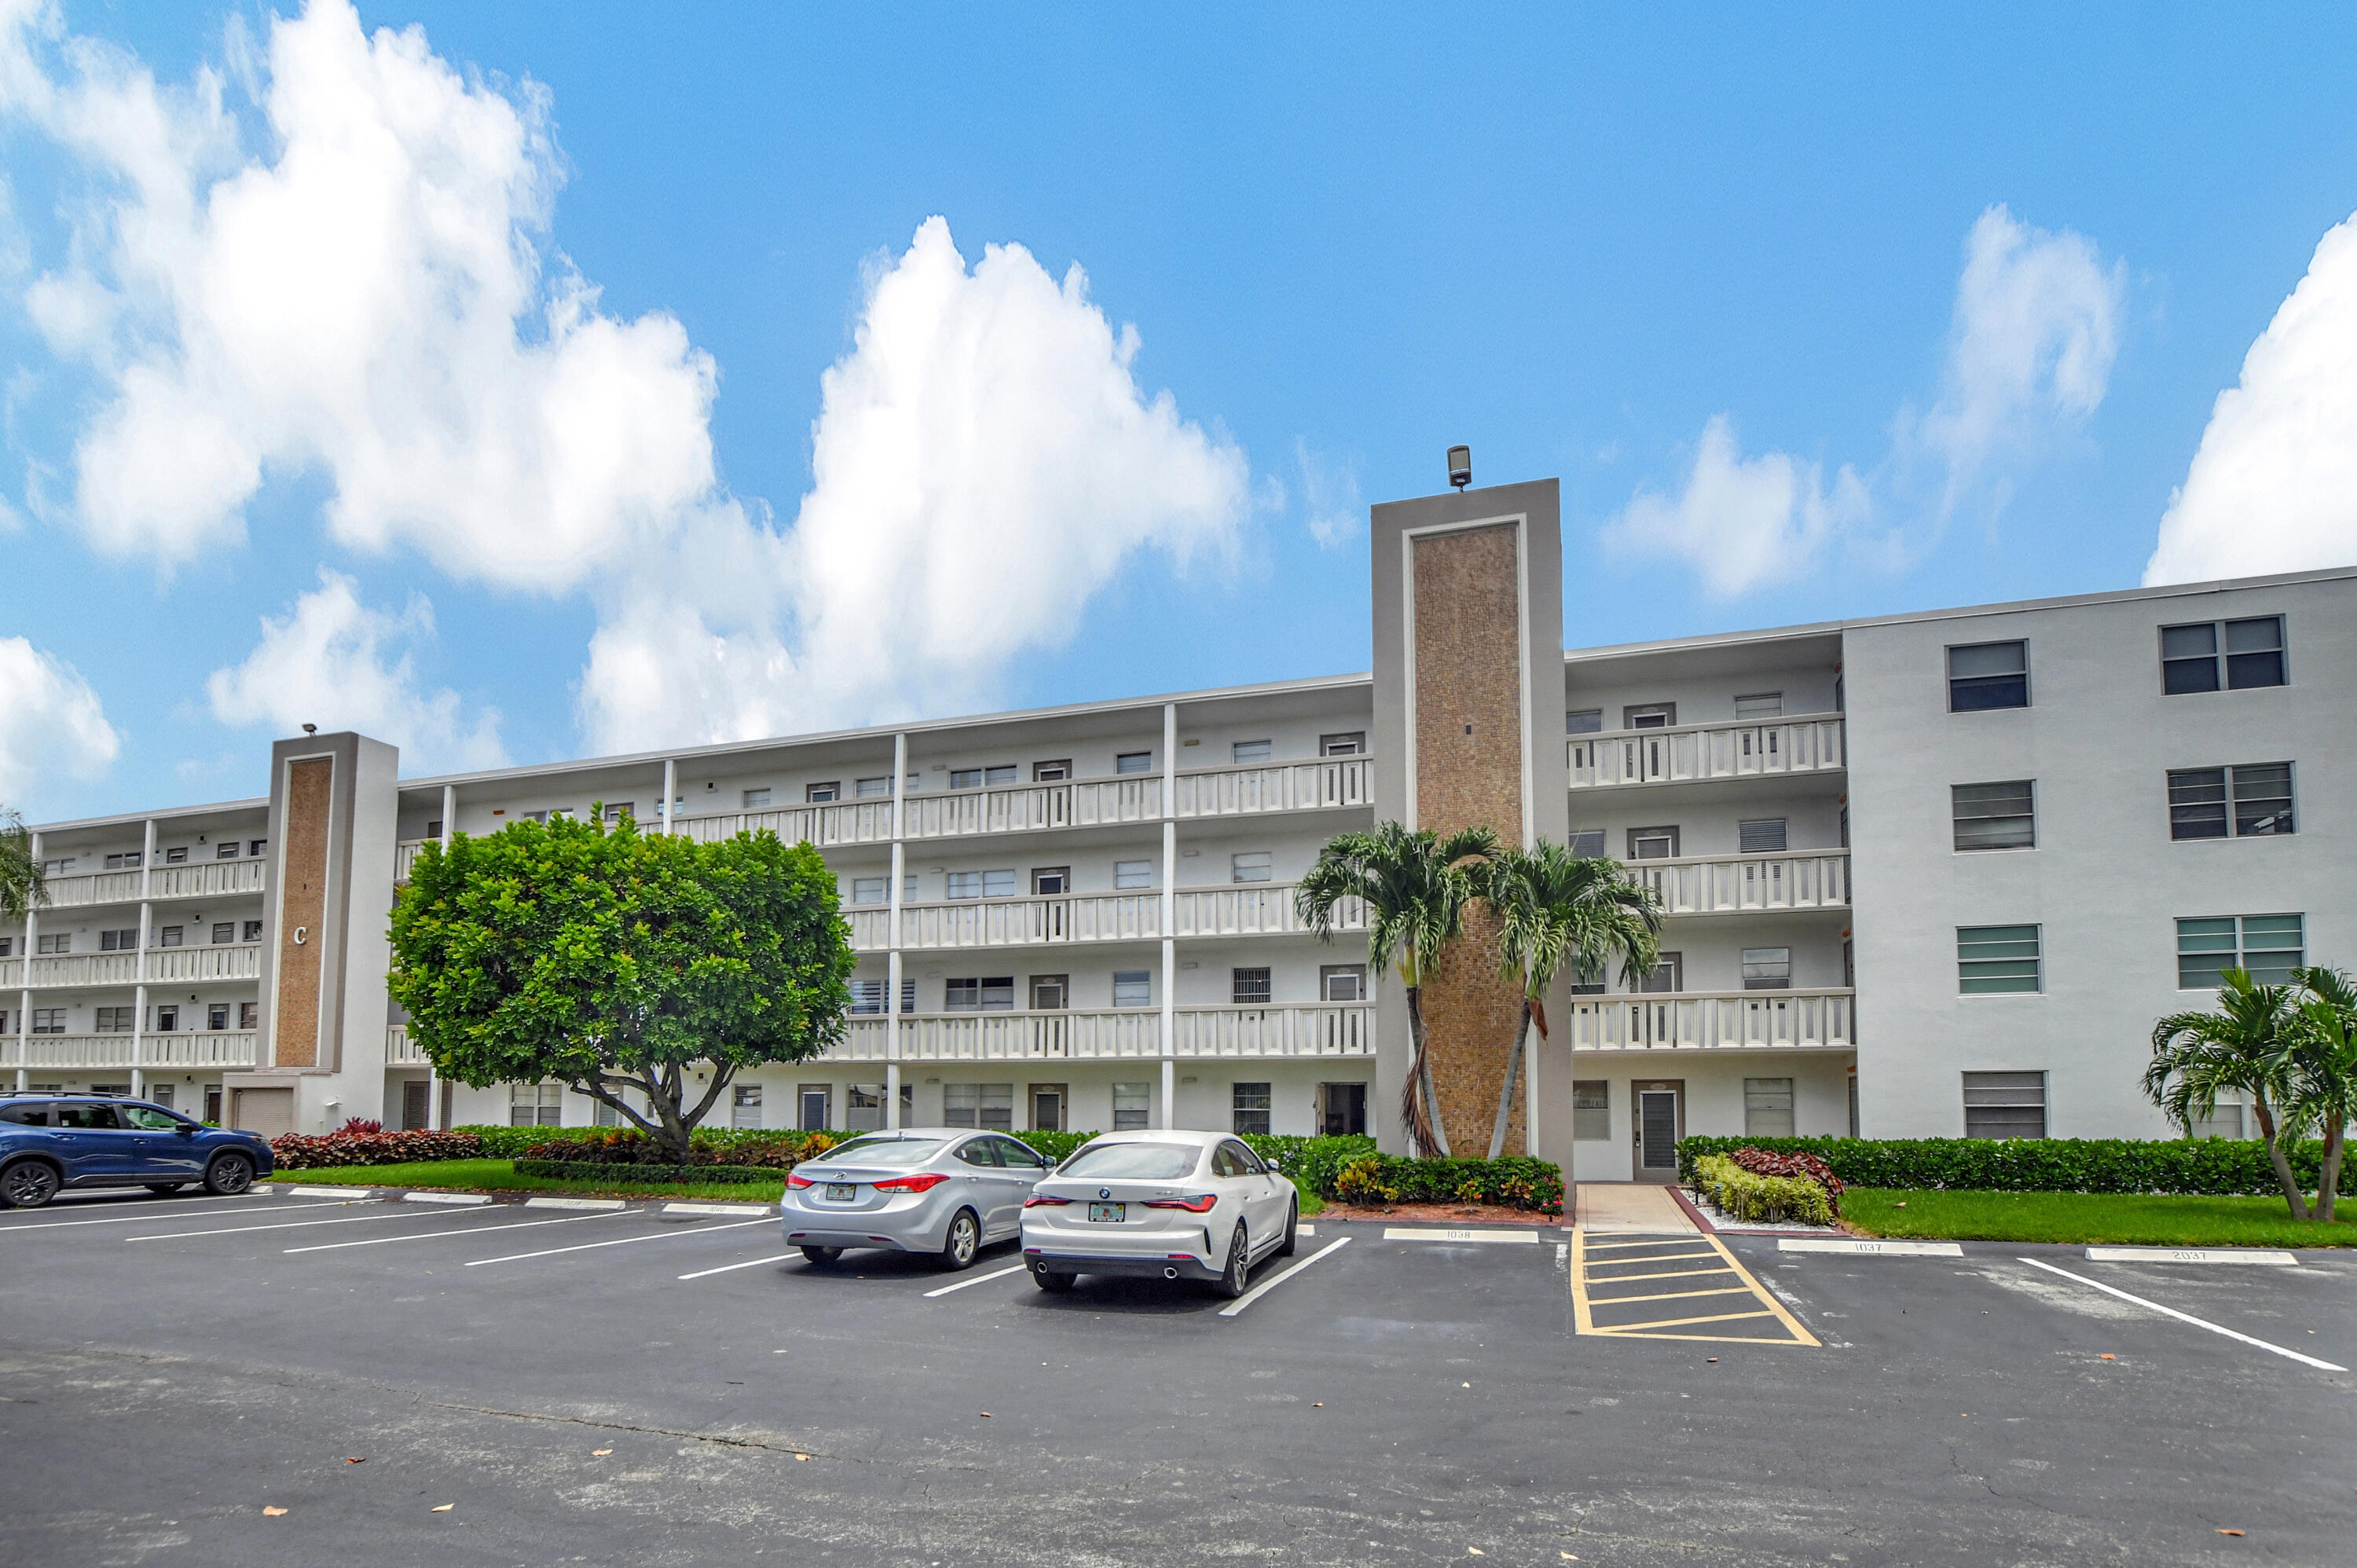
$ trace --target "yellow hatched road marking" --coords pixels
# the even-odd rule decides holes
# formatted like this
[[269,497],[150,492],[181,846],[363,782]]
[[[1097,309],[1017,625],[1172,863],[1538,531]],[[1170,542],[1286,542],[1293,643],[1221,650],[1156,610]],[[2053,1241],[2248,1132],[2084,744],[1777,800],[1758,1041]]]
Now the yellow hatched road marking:
[[1609,1326],[1599,1329],[1600,1333],[1609,1334],[1670,1327],[1685,1326],[1706,1323],[1724,1322],[1767,1317],[1774,1315],[1763,1310],[1755,1311],[1692,1316],[1631,1325],[1626,1330]]
[[1630,1296],[1602,1297],[1595,1298],[1597,1305],[1617,1305],[1630,1303],[1730,1294],[1750,1294],[1748,1287],[1737,1286],[1706,1290],[1665,1293]]
[[1721,1274],[1730,1272],[1723,1267],[1682,1271],[1664,1271],[1652,1273],[1592,1276],[1587,1283],[1595,1286],[1642,1282],[1659,1279],[1671,1279]]
[[1616,1267],[1626,1265],[1648,1265],[1659,1262],[1716,1256],[1715,1252],[1706,1250],[1696,1251],[1650,1255],[1636,1257],[1595,1260],[1590,1266],[1598,1268]]
[[[1707,1251],[1652,1255],[1642,1258],[1593,1258],[1584,1228],[1574,1228],[1571,1242],[1570,1276],[1577,1334],[1589,1336],[1798,1346],[1820,1348],[1820,1342],[1739,1262],[1717,1235],[1704,1234],[1655,1242],[1603,1242],[1596,1247],[1618,1250],[1636,1245],[1689,1245],[1697,1240],[1706,1244]],[[1630,1302],[1748,1294],[1760,1304],[1760,1310],[1656,1320],[1621,1325],[1598,1325],[1594,1308]],[[1591,1293],[1591,1286],[1602,1287],[1620,1283],[1731,1273],[1741,1283],[1738,1287],[1621,1297]],[[1709,1324],[1761,1319],[1772,1317],[1790,1337],[1685,1334],[1663,1331]],[[1589,1273],[1591,1267],[1601,1269],[1614,1263],[1668,1262],[1691,1257],[1717,1257],[1719,1267],[1631,1274]]]
[[1592,1252],[1600,1251],[1686,1245],[1690,1244],[1695,1238],[1687,1234],[1672,1238],[1653,1239],[1627,1241],[1589,1243],[1587,1250]]

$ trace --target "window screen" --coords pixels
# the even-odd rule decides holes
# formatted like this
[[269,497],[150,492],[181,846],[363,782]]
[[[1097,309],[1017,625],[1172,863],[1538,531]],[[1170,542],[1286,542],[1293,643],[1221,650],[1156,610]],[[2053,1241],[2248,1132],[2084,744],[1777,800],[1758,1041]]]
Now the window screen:
[[1734,716],[1739,720],[1774,718],[1781,716],[1784,711],[1783,695],[1781,691],[1737,696],[1734,700]]
[[1273,853],[1264,851],[1238,853],[1232,856],[1232,881],[1238,884],[1270,882],[1273,873]]
[[1602,1141],[1610,1139],[1609,1083],[1605,1080],[1576,1080],[1573,1085],[1573,1136],[1578,1141]]
[[1792,972],[1791,950],[1787,947],[1742,949],[1740,961],[1743,989],[1748,991],[1790,989]]
[[1758,819],[1738,822],[1738,849],[1740,853],[1781,853],[1787,848],[1787,819]]
[[1113,976],[1113,1006],[1117,1007],[1141,1007],[1152,1005],[1151,984],[1151,971],[1115,972]]
[[1601,733],[1603,726],[1603,714],[1601,709],[1573,710],[1566,713],[1566,734],[1573,735]]
[[1953,847],[1958,852],[2031,847],[2035,844],[2034,782],[2029,779],[1952,786]]
[[891,780],[889,775],[858,779],[855,782],[855,797],[858,799],[888,798],[891,792]]
[[1794,1135],[1794,1101],[1793,1079],[1786,1078],[1747,1078],[1744,1081],[1745,1131],[1746,1136],[1787,1137]]
[[1606,854],[1605,829],[1574,829],[1569,839],[1569,847],[1573,854],[1585,858],[1602,858]]
[[2169,695],[2284,685],[2287,679],[2283,623],[2279,616],[2164,627],[2160,632],[2164,692]]
[[888,902],[888,878],[885,876],[856,877],[852,880],[852,904],[881,905]]
[[2029,705],[2026,641],[2016,640],[1953,647],[1947,650],[1951,712],[1962,712],[2025,707]]
[[1970,1138],[2042,1138],[2046,1136],[2047,1107],[2045,1072],[1987,1071],[1963,1073],[1964,1135]]
[[762,1127],[762,1086],[756,1084],[738,1084],[732,1088],[732,1127],[740,1130],[759,1129]]
[[1960,993],[1965,994],[2034,993],[2040,990],[2040,929],[2033,924],[1957,929],[1957,943]]
[[1115,772],[1119,775],[1144,774],[1153,772],[1153,755],[1151,750],[1117,754],[1115,757]]
[[1232,761],[1239,764],[1269,760],[1273,752],[1273,743],[1266,739],[1233,742],[1232,748]]
[[[511,1085],[511,1126],[561,1125],[563,1086],[555,1083],[518,1083]],[[222,1015],[221,1021],[208,1025],[215,1028],[226,1027],[226,1007],[214,1009]]]
[[1113,1088],[1113,1131],[1146,1130],[1149,1124],[1152,1087],[1149,1082],[1115,1083]]
[[1153,886],[1153,864],[1149,859],[1116,861],[1114,866],[1114,886],[1118,890],[1150,889]]
[[2304,917],[2299,914],[2276,915],[2180,918],[2177,920],[2179,982],[2179,990],[2211,990],[2222,983],[2222,971],[2237,967],[2246,970],[2256,983],[2289,984],[2294,971],[2304,964]]

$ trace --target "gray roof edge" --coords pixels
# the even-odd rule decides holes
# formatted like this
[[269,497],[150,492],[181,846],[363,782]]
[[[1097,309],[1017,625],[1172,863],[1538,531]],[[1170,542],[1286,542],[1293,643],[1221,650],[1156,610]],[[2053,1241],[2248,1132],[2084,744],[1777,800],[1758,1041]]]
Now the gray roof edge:
[[150,819],[162,822],[170,819],[251,810],[266,810],[270,802],[267,796],[105,815],[88,818],[26,824],[27,832],[46,833],[145,823]]

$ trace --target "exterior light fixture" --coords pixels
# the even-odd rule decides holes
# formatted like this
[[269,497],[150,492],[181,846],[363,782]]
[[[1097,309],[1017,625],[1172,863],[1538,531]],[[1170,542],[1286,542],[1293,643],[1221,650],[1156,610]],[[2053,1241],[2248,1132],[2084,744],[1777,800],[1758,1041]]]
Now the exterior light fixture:
[[1471,478],[1470,447],[1466,445],[1449,447],[1447,456],[1449,484],[1461,491],[1469,485]]
[[307,723],[301,725],[303,732],[307,736],[317,735],[317,727],[316,724]]

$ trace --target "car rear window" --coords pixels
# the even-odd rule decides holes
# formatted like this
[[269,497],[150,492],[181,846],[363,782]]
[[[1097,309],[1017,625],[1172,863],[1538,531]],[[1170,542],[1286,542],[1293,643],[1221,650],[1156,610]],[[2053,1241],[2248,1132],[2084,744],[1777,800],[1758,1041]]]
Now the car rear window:
[[830,1150],[813,1163],[836,1163],[899,1166],[910,1166],[925,1163],[943,1146],[942,1139],[901,1139],[871,1137],[853,1140]]
[[49,1105],[40,1104],[9,1106],[0,1109],[0,1122],[36,1126],[47,1126],[50,1124]]
[[1139,1143],[1099,1144],[1083,1148],[1059,1168],[1057,1175],[1100,1179],[1173,1180],[1192,1173],[1201,1152],[1195,1146]]

